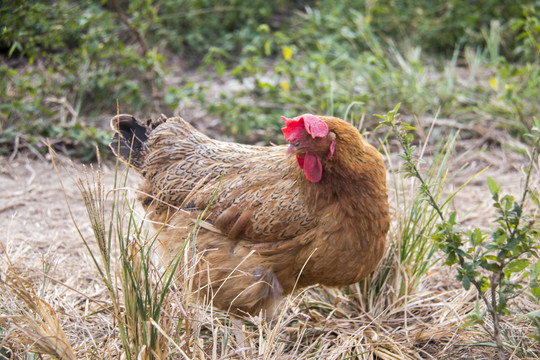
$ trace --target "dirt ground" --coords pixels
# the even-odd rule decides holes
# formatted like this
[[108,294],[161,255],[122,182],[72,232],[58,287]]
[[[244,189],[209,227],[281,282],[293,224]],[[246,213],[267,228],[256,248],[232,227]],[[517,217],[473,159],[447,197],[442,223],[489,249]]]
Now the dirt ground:
[[[77,230],[94,245],[91,230],[83,201],[75,181],[77,173],[82,175],[83,164],[77,163],[72,165],[69,159],[61,156],[56,159],[58,173],[49,158],[37,159],[34,155],[21,153],[11,161],[6,157],[0,157],[0,254],[3,258],[0,264],[6,265],[6,256],[27,280],[35,284],[41,284],[46,277],[47,291],[57,299],[65,299],[59,310],[65,314],[70,314],[73,308],[80,309],[88,306],[88,298],[106,298],[106,291]],[[489,175],[502,185],[502,191],[520,197],[525,176],[523,170],[528,162],[528,157],[511,150],[498,149],[486,150],[479,146],[467,151],[471,144],[464,142],[456,150],[455,161],[447,176],[447,192],[455,191],[472,176],[485,168],[490,167],[463,189],[452,201],[451,208],[457,211],[464,226],[489,229],[494,213],[485,178]],[[115,164],[110,162],[103,165],[105,192],[113,189]],[[538,163],[531,183],[533,188],[539,189]],[[127,186],[136,187],[139,177],[131,172]],[[391,191],[389,195],[391,204],[395,209],[395,201]],[[101,326],[111,326],[104,322]],[[430,158],[425,156],[429,164]]]
[[[23,252],[27,260],[26,265],[48,258],[62,264],[63,271],[54,275],[67,281],[71,269],[80,270],[81,265],[92,267],[74,223],[75,221],[85,236],[91,236],[85,209],[79,192],[74,181],[77,173],[82,174],[83,164],[75,163],[72,168],[70,160],[64,157],[57,158],[58,173],[49,159],[38,159],[30,154],[19,154],[12,162],[6,157],[0,157],[0,239],[10,252]],[[472,176],[486,167],[490,167],[461,190],[452,202],[451,207],[459,213],[462,224],[468,227],[480,226],[485,229],[489,228],[494,213],[485,179],[490,176],[502,185],[502,191],[520,197],[525,177],[523,170],[528,162],[527,157],[510,150],[502,150],[486,151],[477,149],[457,158],[447,177],[447,191],[451,192],[457,189]],[[115,165],[112,161],[103,165],[104,180],[108,191],[113,188]],[[136,187],[138,175],[131,173],[129,179],[130,186]],[[538,188],[538,172],[534,172],[531,185]]]
[[[82,164],[75,163],[73,168],[66,157],[58,157],[58,174],[50,160],[36,159],[34,155],[20,154],[12,161],[0,156],[0,239],[9,251],[18,253],[17,260],[28,266],[33,263],[37,269],[41,269],[42,260],[46,258],[54,263],[61,263],[62,271],[54,272],[54,277],[61,281],[71,281],[69,274],[85,265],[91,274],[93,267],[74,224],[75,221],[85,236],[92,237],[83,202],[74,180],[78,171],[81,175]],[[486,183],[486,177],[490,176],[503,185],[503,192],[520,196],[525,176],[523,170],[527,163],[527,158],[512,151],[497,150],[489,152],[478,150],[469,153],[457,160],[448,175],[447,191],[451,192],[463,184],[472,176],[486,167],[490,167],[464,188],[453,200],[451,207],[459,212],[462,224],[468,227],[480,226],[485,229],[489,228],[494,213]],[[105,183],[108,191],[113,188],[114,169],[115,164],[111,162],[103,166]],[[129,177],[131,186],[135,187],[139,177],[132,172]],[[538,176],[535,172],[532,183],[533,187],[538,187]],[[90,274],[88,281],[94,277]]]
[[[99,279],[97,272],[78,232],[77,227],[92,246],[96,246],[82,197],[76,185],[76,179],[83,176],[84,167],[81,163],[72,164],[70,160],[62,156],[56,158],[58,173],[50,159],[36,159],[34,155],[24,154],[10,161],[5,157],[0,157],[0,240],[3,246],[0,250],[0,254],[6,252],[10,259],[27,279],[42,282],[46,271],[50,279],[66,286],[55,286],[56,291],[70,291],[74,289],[82,292],[91,297],[99,297],[96,292],[106,292]],[[114,163],[103,165],[105,191],[113,190],[114,172]],[[130,180],[135,187],[136,174],[132,174]],[[51,269],[45,270],[46,264],[51,264]],[[90,172],[92,164],[88,164],[87,168]],[[97,246],[93,251],[97,253]]]

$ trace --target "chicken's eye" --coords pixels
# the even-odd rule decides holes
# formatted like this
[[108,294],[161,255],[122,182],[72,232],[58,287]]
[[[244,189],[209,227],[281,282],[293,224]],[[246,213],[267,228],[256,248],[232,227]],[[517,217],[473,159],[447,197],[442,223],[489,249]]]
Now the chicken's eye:
[[293,145],[294,147],[298,148],[300,145],[300,141],[298,140],[294,142]]

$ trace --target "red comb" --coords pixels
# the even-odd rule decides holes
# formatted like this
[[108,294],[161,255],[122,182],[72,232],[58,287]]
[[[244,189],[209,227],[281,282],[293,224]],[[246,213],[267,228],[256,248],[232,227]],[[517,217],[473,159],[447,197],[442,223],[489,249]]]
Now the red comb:
[[304,129],[314,138],[319,137],[325,137],[328,133],[328,127],[326,123],[318,117],[314,115],[310,114],[303,114],[305,115],[298,116],[292,119],[287,118],[283,116],[281,117],[285,123],[285,126],[282,131],[287,141],[292,141],[301,137]]
[[328,127],[326,123],[318,117],[314,115],[308,114],[300,116],[303,117],[306,130],[313,138],[318,137],[325,137],[328,133]]
[[302,137],[304,126],[303,121],[297,118],[289,119],[283,116],[281,117],[285,123],[285,127],[281,129],[287,142],[291,142]]

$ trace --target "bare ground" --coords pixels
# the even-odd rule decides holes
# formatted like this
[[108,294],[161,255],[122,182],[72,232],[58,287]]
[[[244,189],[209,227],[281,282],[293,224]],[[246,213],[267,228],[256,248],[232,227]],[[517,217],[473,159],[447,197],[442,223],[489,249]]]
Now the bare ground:
[[[69,341],[77,345],[81,355],[91,353],[101,346],[107,346],[112,357],[117,357],[118,350],[110,338],[114,325],[106,315],[97,315],[92,318],[89,314],[97,308],[90,299],[106,300],[107,294],[89,255],[81,240],[74,221],[85,238],[91,239],[91,230],[84,205],[73,178],[74,171],[66,158],[59,157],[58,173],[49,160],[37,159],[31,155],[19,154],[12,162],[5,157],[0,157],[0,254],[1,276],[6,270],[9,262],[26,279],[50,299],[54,299],[54,307],[63,319],[63,326]],[[489,228],[494,215],[485,178],[490,176],[503,185],[503,192],[521,196],[524,176],[523,169],[527,164],[528,158],[513,151],[497,149],[489,151],[477,147],[466,154],[468,143],[462,143],[457,152],[456,162],[447,176],[448,189],[456,189],[476,173],[488,166],[487,170],[463,189],[453,201],[451,206],[460,213],[463,226]],[[427,329],[411,329],[417,338],[413,342],[421,355],[406,358],[442,358],[447,345],[457,341],[452,337],[459,337],[459,342],[473,341],[476,332],[469,338],[458,334],[459,322],[463,320],[461,313],[454,324],[455,329],[444,334],[435,335]],[[442,289],[459,288],[452,279],[454,275],[446,269],[435,269],[428,275],[422,288],[425,294],[421,296],[428,304]],[[472,309],[474,296],[459,291],[451,296],[448,304]],[[452,358],[482,358],[482,352],[473,347],[452,348]],[[107,189],[113,189],[114,164],[106,164],[103,171]],[[347,343],[347,331],[340,332],[334,328],[337,338]],[[384,347],[374,352],[376,358],[385,358]],[[533,188],[539,186],[537,170],[532,182]],[[130,178],[130,185],[135,186],[137,178],[133,173]],[[330,320],[339,328],[340,319]],[[75,164],[74,168],[81,172],[82,164]],[[88,324],[79,321],[89,315]],[[403,340],[403,346],[409,346],[411,342]],[[85,315],[71,318],[74,313]],[[366,332],[366,336],[381,336]],[[430,342],[430,336],[440,340]],[[307,316],[315,316],[308,310]],[[440,321],[434,314],[433,320]]]

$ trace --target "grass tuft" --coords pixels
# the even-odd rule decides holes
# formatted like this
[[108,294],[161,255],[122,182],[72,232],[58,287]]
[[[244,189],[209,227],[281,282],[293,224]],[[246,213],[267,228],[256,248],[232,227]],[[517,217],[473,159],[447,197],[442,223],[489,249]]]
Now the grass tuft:
[[[16,307],[9,310],[8,314],[0,317],[0,328],[12,329],[9,342],[14,345],[11,349],[15,352],[26,351],[53,356],[62,360],[73,360],[77,358],[69,340],[64,332],[53,307],[41,298],[31,282],[20,276],[7,257],[9,266],[0,279],[0,288],[2,292],[8,292],[17,298]],[[3,353],[0,358],[5,358]]]
[[[75,171],[73,189],[66,185],[65,192],[67,204],[86,252],[80,257],[73,256],[83,269],[78,276],[92,283],[80,291],[82,284],[71,286],[56,279],[54,259],[46,260],[35,277],[30,273],[17,275],[14,269],[28,267],[25,256],[3,247],[1,286],[0,356],[52,356],[61,358],[192,359],[260,358],[337,359],[420,359],[497,357],[497,347],[484,328],[471,322],[471,315],[485,312],[474,291],[466,291],[452,277],[453,269],[440,262],[441,255],[432,239],[441,215],[431,207],[426,188],[440,207],[440,213],[447,217],[455,196],[474,176],[452,189],[460,169],[455,163],[463,154],[457,154],[458,134],[453,134],[444,141],[433,139],[430,129],[420,129],[427,134],[423,145],[411,142],[414,165],[424,182],[407,175],[406,159],[391,155],[399,144],[390,135],[379,141],[389,160],[390,201],[394,214],[387,255],[377,270],[366,281],[341,289],[330,289],[314,286],[286,298],[272,322],[256,317],[244,318],[240,327],[235,327],[227,313],[215,310],[206,299],[196,296],[191,280],[196,274],[193,241],[201,222],[195,223],[180,252],[168,266],[158,266],[153,247],[159,234],[147,233],[144,213],[135,201],[128,180],[129,166],[126,170],[118,163],[110,169],[105,163]],[[513,351],[517,359],[530,357],[540,350],[528,337],[536,335],[534,321],[538,319],[532,299],[523,296],[518,299],[522,316],[506,315],[504,323],[506,349]],[[67,183],[66,168],[58,166],[59,180]],[[540,271],[535,267],[528,275],[532,285]],[[67,300],[60,300],[59,289],[65,290]],[[70,193],[81,194],[80,204]],[[239,330],[245,341],[240,341],[235,335]],[[492,327],[489,317],[485,317],[486,327]]]

